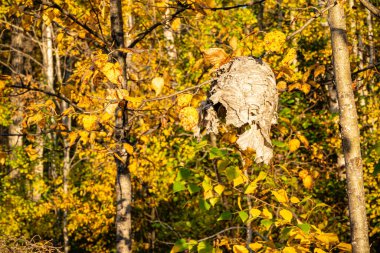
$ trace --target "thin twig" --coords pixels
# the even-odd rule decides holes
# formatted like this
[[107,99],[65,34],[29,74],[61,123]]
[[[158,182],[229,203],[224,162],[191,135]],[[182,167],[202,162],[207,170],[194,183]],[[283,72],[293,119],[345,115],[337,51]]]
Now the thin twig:
[[318,12],[317,15],[316,15],[308,20],[304,25],[289,35],[287,36],[286,40],[290,40],[293,37],[299,33],[300,33],[309,25],[316,19],[320,17],[326,12],[337,4],[337,1],[334,1],[334,3],[328,6],[324,9]]
[[79,107],[75,104],[69,99],[63,95],[62,94],[58,94],[51,92],[38,88],[22,85],[9,85],[6,87],[21,89],[25,89],[29,91],[35,91],[43,93],[47,95],[55,97],[64,101],[75,108],[78,111],[83,113],[84,111],[83,109]]
[[30,55],[26,53],[11,46],[3,44],[0,44],[1,47],[9,48],[11,52],[12,51],[15,51],[23,55],[31,60],[41,67],[43,67],[43,64],[41,63]]
[[257,4],[261,4],[261,3],[265,2],[265,0],[261,0],[259,1],[253,2],[245,4],[241,4],[233,6],[223,7],[204,7],[202,6],[203,9],[215,11],[220,10],[228,10],[240,8],[250,7]]
[[42,0],[42,4],[44,5],[58,10],[64,15],[70,19],[88,32],[92,35],[97,38],[101,41],[106,45],[108,45],[107,41],[104,40],[97,32],[92,29],[87,25],[78,20],[75,16],[64,9],[59,5],[53,1],[51,2],[47,0]]
[[180,14],[188,9],[190,9],[190,6],[188,5],[183,5],[185,6],[181,6],[181,8],[177,10],[174,14],[167,18],[162,20],[162,21],[156,23],[147,29],[145,31],[138,34],[136,39],[133,40],[128,46],[128,48],[132,48],[141,41],[149,34],[158,27],[164,25],[165,25],[173,20]]
[[191,87],[185,89],[171,94],[169,95],[159,97],[155,98],[154,98],[143,100],[143,102],[150,102],[162,100],[170,98],[178,95],[185,92],[200,88],[201,87],[204,85],[209,83],[213,81],[215,79],[211,79],[211,80],[206,81],[198,85]]

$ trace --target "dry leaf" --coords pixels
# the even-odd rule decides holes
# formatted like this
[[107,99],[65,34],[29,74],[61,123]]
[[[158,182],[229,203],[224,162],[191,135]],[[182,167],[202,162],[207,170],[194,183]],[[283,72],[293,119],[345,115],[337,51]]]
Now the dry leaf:
[[230,57],[223,49],[219,48],[212,48],[205,50],[203,53],[206,63],[211,64],[214,68],[218,68],[229,61],[230,59]]

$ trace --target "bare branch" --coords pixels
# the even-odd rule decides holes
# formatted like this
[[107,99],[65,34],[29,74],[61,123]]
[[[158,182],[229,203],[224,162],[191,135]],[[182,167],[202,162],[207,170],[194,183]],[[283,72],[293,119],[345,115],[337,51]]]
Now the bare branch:
[[132,48],[141,41],[149,34],[158,27],[164,25],[165,25],[175,19],[178,15],[187,10],[191,8],[190,7],[189,5],[183,5],[185,6],[181,6],[174,14],[167,18],[162,20],[162,21],[156,23],[147,29],[143,32],[138,34],[136,39],[133,40],[128,46],[128,48]]
[[212,8],[208,7],[202,7],[203,9],[215,11],[220,10],[228,10],[235,9],[239,8],[250,7],[257,4],[261,4],[261,3],[265,2],[265,0],[262,0],[258,1],[245,4],[241,4],[233,6],[223,7],[216,7]]
[[143,102],[150,102],[162,100],[170,98],[185,92],[190,91],[196,89],[198,89],[204,85],[209,83],[213,81],[215,79],[211,79],[211,80],[206,81],[198,85],[190,87],[180,91],[173,93],[169,95],[159,97],[155,98],[149,99],[144,100]]
[[378,17],[380,17],[380,10],[367,0],[359,0],[365,7],[366,8],[373,14]]
[[9,85],[6,87],[21,89],[25,89],[29,91],[35,91],[43,93],[47,95],[55,97],[64,101],[70,105],[78,111],[83,113],[84,111],[83,109],[79,107],[75,104],[69,99],[63,95],[61,94],[57,94],[53,92],[48,91],[38,88],[22,85]]
[[311,18],[301,27],[300,28],[289,35],[287,36],[286,40],[288,40],[290,39],[299,33],[300,33],[309,25],[315,20],[320,17],[326,12],[336,5],[337,3],[337,1],[333,1],[335,2],[331,4],[324,9],[318,12],[315,16]]
[[2,44],[0,44],[0,47],[3,47],[8,48],[19,53],[28,58],[34,62],[41,67],[43,67],[43,64],[41,63],[30,55],[22,51],[8,45]]

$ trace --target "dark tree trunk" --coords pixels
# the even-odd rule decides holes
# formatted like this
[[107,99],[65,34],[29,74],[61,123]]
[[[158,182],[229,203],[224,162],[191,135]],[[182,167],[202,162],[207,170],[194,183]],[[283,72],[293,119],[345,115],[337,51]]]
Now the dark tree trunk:
[[[24,37],[21,30],[17,29],[21,22],[20,18],[15,18],[14,25],[16,26],[12,28],[11,39],[11,45],[12,51],[11,56],[12,82],[17,85],[21,83],[21,78],[20,74],[24,73],[24,58],[22,54],[23,50],[23,43]],[[16,151],[17,147],[21,147],[23,143],[22,136],[22,125],[21,125],[23,118],[23,106],[22,99],[18,96],[11,96],[10,99],[12,105],[15,106],[14,111],[12,114],[12,123],[9,127],[8,132],[9,130],[8,144],[11,151],[11,156],[13,156]],[[18,176],[19,172],[17,168],[11,168],[10,177],[14,178]]]
[[[114,132],[117,143],[117,148],[115,157],[115,161],[117,166],[116,187],[116,205],[117,209],[116,218],[116,227],[117,253],[128,253],[132,251],[131,224],[131,211],[132,191],[131,178],[129,168],[129,157],[122,144],[128,142],[128,120],[127,101],[124,101],[123,106],[119,106],[116,110],[115,115],[115,127]],[[123,48],[125,44],[124,41],[124,37],[121,0],[110,0],[111,29],[113,49]],[[126,55],[120,51],[115,51],[114,55],[117,59],[122,69],[122,88],[127,90],[127,76]]]

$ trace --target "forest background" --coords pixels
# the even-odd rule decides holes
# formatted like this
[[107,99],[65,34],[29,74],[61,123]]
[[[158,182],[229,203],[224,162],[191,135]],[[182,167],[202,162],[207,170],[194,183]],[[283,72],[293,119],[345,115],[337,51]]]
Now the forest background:
[[[352,1],[292,0],[242,1],[204,0],[184,1],[156,0],[88,0],[44,0],[40,1],[2,0],[0,10],[0,135],[0,249],[20,248],[26,252],[34,247],[44,250],[71,252],[179,252],[188,251],[202,252],[351,252],[344,162],[340,132],[338,97],[334,82],[331,41],[327,13],[338,4],[345,8],[351,68],[360,130],[369,235],[372,251],[380,247],[380,208],[379,187],[380,171],[379,90],[380,86],[378,70],[379,29],[377,8],[370,11],[358,2]],[[278,123],[272,127],[271,137],[274,149],[274,158],[269,165],[255,164],[255,151],[241,151],[236,144],[239,132],[231,126],[221,126],[219,135],[194,138],[192,130],[198,123],[197,107],[206,99],[218,60],[206,61],[204,55],[212,51],[218,48],[216,57],[254,56],[267,62],[275,73],[279,96]]]

